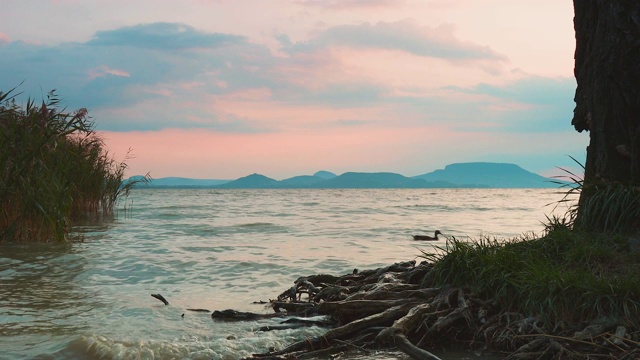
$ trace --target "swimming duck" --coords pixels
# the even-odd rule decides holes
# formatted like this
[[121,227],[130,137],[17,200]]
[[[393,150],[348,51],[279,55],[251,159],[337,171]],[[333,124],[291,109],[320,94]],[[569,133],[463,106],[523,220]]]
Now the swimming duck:
[[413,239],[415,240],[428,241],[434,241],[438,240],[438,235],[442,235],[442,233],[438,230],[436,230],[433,237],[426,235],[413,235]]

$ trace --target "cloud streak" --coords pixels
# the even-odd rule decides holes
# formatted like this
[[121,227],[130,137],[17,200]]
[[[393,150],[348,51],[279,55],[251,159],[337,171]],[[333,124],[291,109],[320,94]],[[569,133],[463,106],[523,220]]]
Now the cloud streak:
[[506,56],[497,53],[487,46],[483,46],[468,42],[461,41],[454,36],[454,25],[443,25],[435,28],[419,26],[412,20],[404,20],[395,23],[380,22],[373,24],[365,23],[357,25],[343,25],[330,28],[313,39],[303,43],[295,44],[291,50],[295,52],[305,52],[320,48],[324,48],[332,46],[343,46],[359,48],[373,48],[402,51],[414,55],[438,58],[452,61],[467,60],[489,60],[501,62],[506,60]]
[[92,40],[86,43],[90,46],[125,46],[139,48],[161,49],[165,51],[170,50],[199,49],[197,48],[213,48],[245,42],[243,36],[215,33],[212,34],[198,31],[191,26],[183,24],[162,22],[160,23],[145,24],[104,31],[98,31]]
[[[67,83],[71,88],[67,93],[80,106],[90,106],[102,119],[98,126],[105,130],[159,130],[169,128],[207,128],[225,132],[271,132],[294,128],[334,127],[338,124],[385,124],[393,128],[395,120],[385,117],[394,110],[421,125],[425,121],[454,128],[466,128],[478,131],[553,131],[561,127],[560,114],[569,111],[568,99],[575,85],[566,79],[528,77],[502,86],[480,83],[470,87],[449,86],[442,89],[467,96],[457,115],[451,113],[452,100],[423,85],[413,94],[391,84],[386,84],[346,70],[339,54],[331,53],[330,47],[368,48],[407,52],[411,56],[437,57],[448,60],[486,60],[503,63],[504,57],[484,47],[454,39],[451,29],[423,29],[410,22],[399,23],[332,27],[299,46],[286,57],[275,56],[265,47],[247,42],[244,38],[230,34],[209,34],[181,24],[150,24],[100,32],[88,42],[62,44],[56,47],[13,43],[2,50],[4,60],[25,69],[13,72],[24,76],[35,67],[41,70],[38,78],[49,84]],[[56,60],[55,54],[64,52],[77,63],[71,64]],[[326,117],[303,116],[304,111],[310,114],[324,113]],[[461,115],[470,121],[449,121]],[[319,104],[336,110],[321,112]],[[539,128],[530,123],[536,122],[546,124]],[[376,114],[363,117],[372,108]],[[16,84],[23,79],[13,76]],[[86,76],[79,76],[83,68]]]
[[130,73],[122,70],[108,68],[110,67],[103,65],[89,70],[88,75],[88,80],[94,80],[94,79],[111,75],[111,76],[122,77],[130,77]]
[[[268,133],[293,128],[315,128],[348,122],[352,126],[422,126],[429,123],[458,128],[475,128],[479,131],[504,131],[533,130],[535,122],[547,124],[537,131],[559,130],[562,125],[552,126],[554,121],[568,111],[567,101],[575,87],[571,80],[528,77],[500,86],[482,82],[470,87],[450,86],[441,88],[446,93],[415,82],[413,91],[376,80],[346,69],[340,54],[329,51],[334,46],[348,47],[357,53],[361,48],[374,48],[378,51],[404,51],[413,56],[435,57],[446,60],[484,60],[503,63],[505,57],[480,46],[463,42],[452,37],[451,29],[423,29],[410,22],[332,27],[301,45],[285,57],[274,55],[265,47],[248,42],[244,38],[232,34],[206,33],[181,24],[150,24],[100,32],[86,43],[67,43],[57,46],[31,45],[18,42],[2,48],[4,68],[20,69],[17,74],[39,69],[38,79],[52,85],[64,83],[70,87],[65,95],[77,100],[77,106],[89,106],[100,119],[99,126],[105,130],[159,130],[167,128],[207,128],[225,132]],[[466,95],[463,106],[453,104],[447,94]],[[516,123],[511,120],[515,112],[526,110]],[[398,114],[411,112],[401,124],[397,123]],[[62,53],[73,62],[59,61],[55,54]],[[312,114],[324,113],[323,117],[303,116],[305,112]],[[321,106],[336,109],[332,111],[321,111]],[[14,76],[14,84],[25,80]],[[178,47],[189,51],[176,53]]]
[[[82,40],[46,44],[16,39],[0,26],[0,79],[10,88],[24,82],[20,91],[33,97],[56,88],[70,108],[88,107],[100,131],[108,133],[115,145],[130,139],[139,159],[152,162],[154,138],[180,134],[181,143],[174,145],[193,158],[211,159],[211,163],[239,164],[249,142],[280,150],[278,154],[257,150],[247,169],[261,162],[275,166],[276,156],[296,158],[289,161],[292,167],[310,161],[324,165],[323,154],[334,161],[351,158],[367,166],[345,170],[397,171],[408,175],[427,171],[425,163],[441,166],[454,161],[488,160],[479,155],[484,145],[498,159],[501,150],[494,147],[498,139],[557,138],[571,134],[570,122],[575,86],[571,73],[551,76],[517,68],[512,49],[497,46],[493,41],[469,35],[464,16],[446,21],[421,21],[437,11],[462,11],[465,1],[427,10],[421,15],[403,10],[425,7],[424,3],[407,0],[290,1],[275,15],[259,4],[244,14],[249,17],[261,12],[275,18],[271,26],[253,32],[221,21],[210,26],[189,21],[206,11],[229,11],[247,7],[245,2],[199,1],[192,4],[199,11],[179,20],[171,15],[134,17],[123,23],[97,28]],[[205,138],[228,145],[207,147]],[[157,9],[168,7],[169,1],[158,1]],[[385,159],[385,166],[375,167],[375,159]],[[301,154],[285,154],[286,149],[299,149]],[[327,153],[337,139],[334,156]],[[144,149],[136,145],[135,136],[144,144]],[[197,141],[186,140],[202,132]],[[518,153],[523,159],[530,155],[523,151]],[[217,156],[196,155],[197,151]],[[532,151],[543,152],[532,144]],[[149,12],[160,11],[150,5]],[[101,6],[116,6],[98,1]],[[289,175],[300,174],[292,168]],[[505,147],[515,143],[505,140]]]
[[336,9],[340,10],[367,9],[390,8],[401,6],[405,4],[405,0],[301,0],[297,2],[303,6],[315,7],[332,10]]

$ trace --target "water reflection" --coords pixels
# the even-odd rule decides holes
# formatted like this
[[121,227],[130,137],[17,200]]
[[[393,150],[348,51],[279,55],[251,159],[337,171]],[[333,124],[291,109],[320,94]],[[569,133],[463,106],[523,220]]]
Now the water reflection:
[[3,305],[0,309],[0,341],[8,343],[0,348],[7,349],[11,344],[11,337],[15,336],[33,334],[54,336],[72,333],[88,327],[81,314],[102,307],[91,289],[81,287],[74,279],[84,272],[87,261],[75,244],[0,244],[0,297]]

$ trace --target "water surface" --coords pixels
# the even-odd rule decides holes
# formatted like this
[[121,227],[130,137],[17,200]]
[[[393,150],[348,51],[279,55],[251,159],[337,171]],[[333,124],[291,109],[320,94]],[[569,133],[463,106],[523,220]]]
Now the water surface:
[[[34,244],[28,245],[0,244],[0,358],[79,359],[236,359],[322,333],[323,329],[313,328],[260,333],[257,328],[274,320],[235,323],[213,322],[208,314],[188,312],[185,308],[228,309],[258,312],[270,312],[253,301],[272,299],[290,286],[297,277],[319,273],[346,274],[353,270],[385,266],[395,262],[416,259],[421,250],[429,250],[432,244],[412,241],[411,234],[431,234],[437,229],[458,239],[486,237],[508,238],[527,233],[542,233],[545,216],[563,195],[552,189],[258,190],[199,190],[135,190],[122,206],[127,208],[111,223],[80,226],[75,230],[84,238],[83,242],[58,245]],[[151,293],[160,293],[170,301],[169,307],[151,297]],[[399,353],[383,353],[369,358],[403,358]],[[443,239],[435,245],[445,245]]]

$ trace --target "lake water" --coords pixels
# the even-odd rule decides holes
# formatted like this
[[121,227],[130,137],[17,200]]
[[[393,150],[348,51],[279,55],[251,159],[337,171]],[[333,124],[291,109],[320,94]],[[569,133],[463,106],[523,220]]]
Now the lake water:
[[[185,308],[226,309],[259,312],[271,311],[252,302],[272,299],[291,286],[297,277],[321,273],[344,275],[355,268],[368,269],[414,259],[433,244],[413,241],[411,234],[431,234],[437,229],[457,239],[487,237],[509,238],[530,232],[541,234],[546,215],[563,195],[555,189],[425,189],[343,190],[198,190],[135,190],[125,202],[127,212],[120,211],[115,222],[77,227],[85,241],[59,245],[34,245],[0,244],[0,359],[237,359],[275,347],[280,348],[305,337],[319,335],[324,330],[312,327],[301,330],[257,332],[256,327],[276,322],[269,320],[229,323],[213,321],[208,314],[189,312]],[[385,352],[363,358],[385,359],[404,358],[402,354]],[[151,297],[151,293],[160,293],[171,303],[168,307]],[[434,244],[444,245],[444,239]]]

